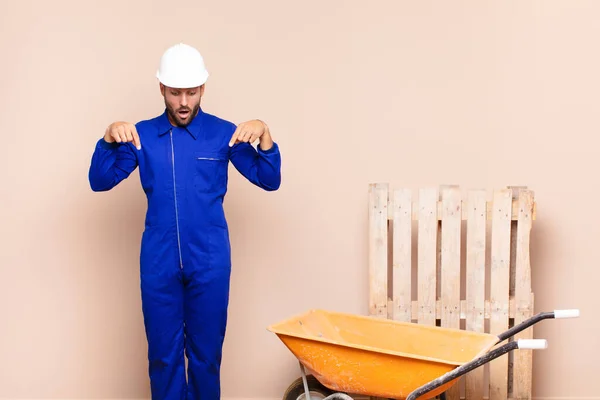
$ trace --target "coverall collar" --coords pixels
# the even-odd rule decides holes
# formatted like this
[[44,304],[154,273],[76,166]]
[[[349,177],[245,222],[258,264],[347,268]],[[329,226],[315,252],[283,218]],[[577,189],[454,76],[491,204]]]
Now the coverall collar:
[[[184,129],[191,134],[194,139],[197,139],[200,134],[202,123],[202,118],[204,113],[201,107],[200,107],[197,114],[187,127],[179,129]],[[169,132],[174,127],[169,120],[166,108],[165,108],[164,112],[158,119],[158,131],[159,137]]]

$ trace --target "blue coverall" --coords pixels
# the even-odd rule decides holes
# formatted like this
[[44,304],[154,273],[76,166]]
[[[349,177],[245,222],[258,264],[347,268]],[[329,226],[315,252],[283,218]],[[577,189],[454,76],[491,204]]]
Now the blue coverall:
[[[144,231],[141,240],[140,275],[143,317],[148,344],[149,372],[152,398],[159,400],[220,400],[220,369],[223,343],[226,329],[231,266],[229,233],[223,207],[223,200],[227,190],[229,161],[248,180],[264,190],[278,190],[281,179],[281,158],[277,143],[266,152],[247,143],[239,143],[230,147],[229,142],[236,128],[234,124],[199,109],[199,113],[186,128],[171,125],[166,112],[159,116],[136,124],[142,147],[138,151],[132,143],[108,143],[102,138],[97,143],[91,161],[89,180],[93,191],[108,191],[125,179],[138,167],[141,184],[148,200]],[[187,385],[184,360],[184,350],[189,362]]]

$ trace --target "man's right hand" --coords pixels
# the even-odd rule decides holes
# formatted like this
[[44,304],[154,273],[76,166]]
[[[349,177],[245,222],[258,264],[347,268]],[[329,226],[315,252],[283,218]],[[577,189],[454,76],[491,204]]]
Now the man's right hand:
[[141,142],[137,131],[134,124],[122,121],[118,121],[111,124],[107,128],[104,136],[104,140],[109,143],[115,143],[113,142],[122,143],[133,142],[133,143],[139,151],[141,148]]

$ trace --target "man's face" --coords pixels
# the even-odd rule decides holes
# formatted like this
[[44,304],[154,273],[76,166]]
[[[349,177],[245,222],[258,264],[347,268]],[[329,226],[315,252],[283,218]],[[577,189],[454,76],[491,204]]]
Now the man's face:
[[204,85],[194,88],[179,89],[167,87],[161,84],[160,86],[161,92],[164,98],[169,118],[172,124],[183,127],[187,126],[197,114],[199,110],[201,98],[204,91]]

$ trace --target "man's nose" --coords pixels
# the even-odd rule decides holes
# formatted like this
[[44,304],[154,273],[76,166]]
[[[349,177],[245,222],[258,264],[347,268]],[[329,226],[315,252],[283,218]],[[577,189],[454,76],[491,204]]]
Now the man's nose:
[[180,101],[181,106],[187,106],[188,102],[188,99],[186,95],[182,95]]

